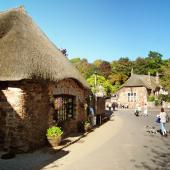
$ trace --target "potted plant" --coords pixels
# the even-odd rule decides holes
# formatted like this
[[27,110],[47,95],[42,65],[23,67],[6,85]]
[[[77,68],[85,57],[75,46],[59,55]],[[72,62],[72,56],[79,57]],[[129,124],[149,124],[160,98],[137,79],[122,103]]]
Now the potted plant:
[[85,132],[87,132],[91,130],[91,126],[90,122],[86,121],[85,120],[84,125]]
[[47,129],[47,134],[46,134],[48,142],[52,145],[51,146],[55,147],[58,146],[61,141],[61,139],[63,132],[60,127],[56,126],[53,126]]
[[86,121],[79,121],[78,123],[77,121],[77,126],[78,132],[79,132],[83,133],[91,130],[91,127],[90,122]]

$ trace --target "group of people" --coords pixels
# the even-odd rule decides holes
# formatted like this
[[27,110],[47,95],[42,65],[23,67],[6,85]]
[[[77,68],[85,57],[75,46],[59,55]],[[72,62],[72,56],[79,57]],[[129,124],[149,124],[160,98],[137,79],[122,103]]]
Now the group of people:
[[113,102],[111,103],[110,101],[108,104],[107,102],[107,107],[109,110],[109,111],[113,110],[114,111],[116,107],[118,107],[117,103]]
[[[162,106],[160,113],[155,117],[157,117],[156,122],[160,124],[160,127],[161,133],[163,136],[167,136],[167,132],[165,128],[165,125],[168,120],[168,116],[163,107]],[[140,105],[138,104],[137,103],[135,111],[135,115],[138,116],[141,114],[142,110]],[[147,104],[145,102],[143,109],[143,114],[144,116],[148,116]]]
[[[141,114],[142,110],[141,106],[138,104],[137,103],[135,111],[135,115],[138,116]],[[147,104],[145,102],[144,106],[143,113],[144,116],[148,116]]]

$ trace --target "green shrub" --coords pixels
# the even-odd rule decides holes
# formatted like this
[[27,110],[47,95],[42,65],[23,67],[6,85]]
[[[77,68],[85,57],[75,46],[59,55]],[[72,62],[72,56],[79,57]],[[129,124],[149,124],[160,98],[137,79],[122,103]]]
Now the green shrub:
[[88,121],[80,121],[76,123],[78,124],[77,125],[78,131],[83,133],[90,130],[91,128],[90,122]]
[[155,96],[148,96],[148,101],[151,102],[155,101]]
[[159,94],[159,100],[165,101],[166,102],[170,102],[170,95],[165,95],[161,94],[160,96]]
[[57,137],[62,135],[63,133],[63,132],[60,127],[56,126],[53,126],[47,129],[47,133],[46,136],[49,137]]
[[160,105],[160,101],[159,100],[155,100],[155,106],[156,106]]

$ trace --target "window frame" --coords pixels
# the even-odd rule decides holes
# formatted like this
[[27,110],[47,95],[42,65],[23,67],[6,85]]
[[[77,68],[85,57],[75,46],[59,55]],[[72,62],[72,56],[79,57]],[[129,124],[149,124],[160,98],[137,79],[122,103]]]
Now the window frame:
[[[76,97],[72,95],[67,94],[64,94],[60,95],[54,95],[54,99],[53,103],[55,112],[54,113],[54,119],[56,122],[65,121],[72,119],[74,119],[75,113],[75,99]],[[55,101],[58,100],[57,102]]]
[[137,93],[135,92],[128,92],[128,102],[136,102],[137,100],[136,101],[137,97]]

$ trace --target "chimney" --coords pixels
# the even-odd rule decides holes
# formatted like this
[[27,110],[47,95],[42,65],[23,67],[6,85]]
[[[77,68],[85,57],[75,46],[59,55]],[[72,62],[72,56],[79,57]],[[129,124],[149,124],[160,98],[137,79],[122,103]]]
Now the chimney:
[[131,77],[134,73],[133,72],[133,67],[131,70]]
[[150,72],[148,70],[148,75],[150,79]]
[[24,5],[22,5],[18,7],[18,9],[21,13],[25,13],[25,10]]
[[151,76],[149,71],[148,74],[148,79],[147,77],[149,85],[151,86]]
[[156,84],[160,85],[159,84],[159,74],[160,73],[156,72]]

